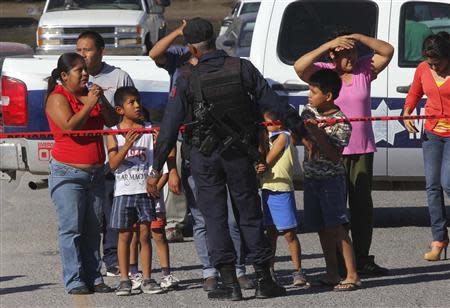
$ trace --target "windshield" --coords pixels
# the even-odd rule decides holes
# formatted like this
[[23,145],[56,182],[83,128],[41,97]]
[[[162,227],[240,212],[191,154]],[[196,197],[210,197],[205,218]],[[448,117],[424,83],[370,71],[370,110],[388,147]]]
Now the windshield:
[[141,0],[79,0],[50,0],[47,8],[47,12],[54,11],[70,10],[89,9],[109,9],[132,10],[143,10]]

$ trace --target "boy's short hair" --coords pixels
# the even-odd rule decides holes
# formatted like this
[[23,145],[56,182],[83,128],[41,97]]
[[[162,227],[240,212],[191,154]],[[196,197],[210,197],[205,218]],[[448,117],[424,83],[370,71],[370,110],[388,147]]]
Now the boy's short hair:
[[266,114],[270,120],[275,121],[279,121],[280,119],[274,111],[270,109],[264,109],[262,113],[263,115]]
[[138,90],[133,86],[124,86],[117,89],[114,95],[114,105],[117,107],[123,107],[124,102],[126,101],[127,97],[131,96],[135,96],[138,97],[139,102],[140,100],[140,95]]
[[105,48],[105,43],[103,37],[98,33],[94,31],[90,30],[82,32],[80,35],[79,35],[77,40],[88,38],[92,39],[94,42],[97,49],[98,50],[104,48]]
[[342,81],[337,72],[333,70],[329,69],[322,69],[315,72],[310,76],[309,81],[309,85],[317,87],[325,94],[331,92],[334,100],[338,98],[340,90],[342,85]]

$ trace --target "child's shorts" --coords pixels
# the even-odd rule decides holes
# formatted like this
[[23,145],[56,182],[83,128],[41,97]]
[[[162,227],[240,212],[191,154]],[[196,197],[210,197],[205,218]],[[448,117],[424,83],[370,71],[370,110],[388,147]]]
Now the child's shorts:
[[297,219],[296,207],[294,191],[286,192],[277,192],[264,189],[262,191],[264,222],[265,226],[275,225],[277,230],[287,230],[291,229],[296,228],[298,224]]
[[118,229],[124,229],[131,230],[134,225],[132,224],[150,222],[156,219],[155,206],[147,194],[137,194],[135,195],[125,195],[114,197],[113,202],[111,216],[111,228]]
[[327,227],[333,227],[345,224],[349,222],[346,205],[346,197],[347,195],[345,177],[343,176],[336,176],[331,178],[318,180],[304,177],[304,215],[305,225],[314,231],[318,231]]

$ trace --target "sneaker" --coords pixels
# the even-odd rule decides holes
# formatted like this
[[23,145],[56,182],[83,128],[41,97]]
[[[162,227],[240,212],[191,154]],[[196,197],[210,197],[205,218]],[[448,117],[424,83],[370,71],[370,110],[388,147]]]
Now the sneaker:
[[361,275],[362,276],[376,277],[385,276],[389,275],[389,270],[378,265],[374,262],[369,262],[357,267],[357,273]]
[[107,277],[119,277],[120,275],[120,271],[118,267],[119,266],[110,266],[112,267],[107,267],[106,274]]
[[143,277],[141,273],[137,273],[133,274],[129,273],[130,281],[131,279],[132,290],[136,290],[140,288],[142,283]]
[[174,289],[178,287],[180,280],[171,274],[168,275],[163,277],[162,277],[160,285],[162,289]]
[[132,282],[129,280],[123,280],[125,281],[120,281],[119,285],[116,288],[115,294],[118,296],[126,296],[131,295],[132,286]]
[[163,293],[164,291],[156,282],[154,279],[143,279],[141,286],[141,289],[143,293],[148,294],[156,294]]
[[182,232],[179,229],[175,228],[167,228],[166,231],[166,237],[168,242],[183,242],[184,240]]
[[292,273],[293,277],[293,285],[296,286],[305,286],[307,283],[306,279],[302,271],[296,271]]

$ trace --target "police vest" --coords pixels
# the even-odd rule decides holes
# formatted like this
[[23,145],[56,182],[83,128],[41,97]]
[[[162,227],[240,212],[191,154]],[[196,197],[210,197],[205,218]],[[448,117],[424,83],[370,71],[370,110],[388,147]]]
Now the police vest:
[[[193,66],[189,80],[189,84],[194,97],[191,110],[192,121],[193,125],[188,126],[186,133],[187,142],[196,147],[205,155],[210,155],[213,150],[220,149],[224,150],[229,146],[234,147],[233,143],[229,145],[225,143],[231,133],[230,128],[233,130],[232,135],[238,134],[241,141],[247,145],[256,146],[256,120],[255,111],[252,112],[252,102],[249,95],[245,90],[241,78],[241,63],[239,58],[230,57],[226,57],[224,65],[215,71],[204,73],[194,72],[197,68]],[[195,78],[199,79],[198,87],[201,93],[196,90]],[[222,122],[226,129],[217,124]],[[201,98],[197,97],[200,93]]]

